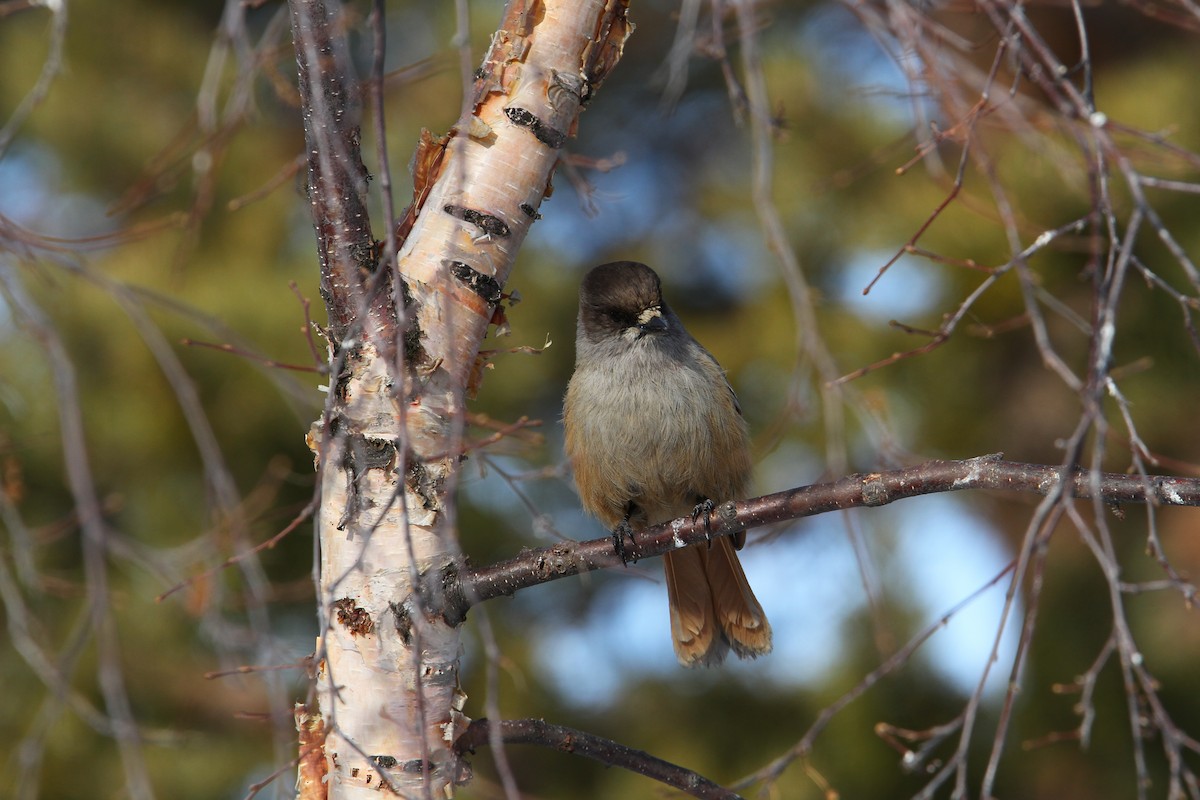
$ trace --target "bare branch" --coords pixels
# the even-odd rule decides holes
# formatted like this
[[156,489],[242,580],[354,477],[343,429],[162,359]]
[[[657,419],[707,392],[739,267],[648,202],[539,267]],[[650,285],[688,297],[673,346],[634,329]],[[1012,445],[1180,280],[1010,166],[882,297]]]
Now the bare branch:
[[[943,629],[956,614],[998,583],[1015,568],[1015,560],[1007,565],[989,581],[978,588],[913,637],[875,669],[865,676],[851,689],[823,709],[803,736],[786,752],[761,769],[737,782],[736,786],[743,787],[761,781],[769,784],[779,779],[788,766],[797,760],[804,760],[810,755],[818,736],[824,731],[835,716],[885,678],[907,664],[912,655],[939,631]],[[907,770],[919,769],[924,765],[931,750],[945,738],[961,728],[963,714],[952,721],[923,732],[905,731],[883,722],[876,724],[876,733],[901,753],[903,767]],[[925,742],[921,748],[914,749],[899,743],[900,739]]]
[[[53,13],[53,22],[49,39],[50,49],[43,63],[38,80],[16,108],[0,130],[0,157],[4,156],[14,138],[36,107],[45,100],[54,81],[63,69],[63,51],[67,32],[68,8],[66,3],[38,3],[28,6],[42,5]],[[8,14],[0,13],[0,18]]]
[[702,800],[740,800],[740,795],[717,784],[695,772],[605,738],[567,727],[556,725],[537,719],[505,720],[494,723],[486,719],[479,719],[472,722],[454,744],[455,751],[461,755],[468,753],[485,744],[492,744],[497,730],[501,741],[510,744],[535,744],[592,759],[608,766],[617,766],[648,777]]
[[117,626],[113,615],[106,550],[109,535],[93,477],[76,374],[65,344],[53,325],[27,293],[15,274],[0,271],[3,295],[14,315],[44,350],[51,367],[62,434],[63,457],[68,483],[82,532],[83,565],[87,583],[89,624],[97,649],[97,680],[112,726],[112,734],[119,748],[129,794],[136,800],[153,798],[154,794],[122,668]]
[[379,292],[379,282],[371,281],[373,291],[363,297],[364,277],[376,275],[379,265],[365,200],[368,175],[361,158],[357,89],[348,80],[348,57],[341,51],[342,41],[334,32],[339,30],[340,22],[332,17],[323,0],[294,0],[290,3],[308,160],[308,195],[311,204],[321,266],[321,290],[329,309],[333,341],[340,344],[369,307],[380,325],[395,325],[395,312],[389,292]]
[[[1056,492],[1082,499],[1097,497],[1106,504],[1145,503],[1155,505],[1200,506],[1200,479],[1164,476],[1146,476],[1104,473],[1096,482],[1094,473],[1078,470],[1064,474],[1062,467],[1002,461],[999,455],[988,455],[961,461],[934,460],[909,468],[847,476],[832,483],[805,486],[748,500],[722,503],[708,519],[681,518],[636,532],[633,560],[655,557],[675,549],[708,541],[713,536],[730,535],[748,529],[823,513],[859,507],[876,507],[914,496],[969,489],[1011,491],[1048,496]],[[489,566],[446,573],[441,579],[448,605],[443,611],[448,621],[459,621],[471,605],[532,586],[594,570],[624,566],[609,537],[580,542],[563,542],[534,550]]]

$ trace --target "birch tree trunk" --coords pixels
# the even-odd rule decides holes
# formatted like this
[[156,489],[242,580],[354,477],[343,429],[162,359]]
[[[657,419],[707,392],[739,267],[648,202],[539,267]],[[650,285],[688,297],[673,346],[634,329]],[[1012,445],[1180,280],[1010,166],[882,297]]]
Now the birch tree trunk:
[[290,0],[309,163],[308,187],[320,257],[322,295],[328,307],[330,378],[327,408],[308,438],[319,465],[319,636],[315,652],[317,709],[297,707],[301,752],[298,788],[300,797],[448,796],[464,777],[449,747],[467,721],[459,686],[460,628],[440,615],[434,577],[461,564],[454,527],[453,498],[465,400],[475,378],[477,353],[521,243],[538,212],[561,148],[577,122],[579,110],[616,62],[632,26],[625,16],[628,0],[511,0],[473,87],[472,113],[442,139],[424,136],[415,159],[414,202],[395,229],[396,253],[385,252],[372,233],[366,205],[367,174],[359,150],[358,87],[348,78],[343,40],[344,22],[331,2]]

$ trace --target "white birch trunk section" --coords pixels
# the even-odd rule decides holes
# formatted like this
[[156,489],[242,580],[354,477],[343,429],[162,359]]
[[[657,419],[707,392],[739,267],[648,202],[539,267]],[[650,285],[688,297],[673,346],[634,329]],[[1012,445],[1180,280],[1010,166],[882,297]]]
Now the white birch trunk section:
[[[316,426],[310,443],[320,458],[320,601],[323,629],[316,648],[318,714],[303,707],[302,759],[323,740],[325,776],[314,776],[311,757],[301,770],[298,788],[301,797],[448,797],[464,775],[450,747],[466,723],[459,685],[460,632],[433,611],[437,598],[414,593],[413,577],[460,563],[453,513],[453,491],[465,398],[479,348],[503,284],[544,195],[564,140],[576,122],[582,93],[599,83],[616,61],[631,27],[624,18],[625,0],[510,0],[502,30],[496,33],[476,98],[475,119],[460,121],[431,185],[417,187],[421,210],[399,252],[399,269],[411,297],[406,320],[420,335],[399,365],[382,326],[359,333],[361,340],[341,342],[342,374],[332,379],[331,431]],[[359,314],[357,325],[377,326],[376,314]]]

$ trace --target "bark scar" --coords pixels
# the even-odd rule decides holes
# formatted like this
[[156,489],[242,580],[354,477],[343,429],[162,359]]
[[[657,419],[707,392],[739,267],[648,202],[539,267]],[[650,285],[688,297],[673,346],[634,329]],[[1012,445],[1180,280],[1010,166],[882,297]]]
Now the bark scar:
[[335,609],[338,623],[344,626],[353,635],[370,635],[374,630],[374,623],[368,611],[361,607],[356,605],[352,598],[346,597],[335,601],[333,605]]
[[503,238],[509,237],[511,233],[509,226],[499,217],[456,204],[448,204],[443,207],[443,211],[451,216],[465,221],[478,227],[486,234]]
[[560,149],[566,141],[566,134],[550,126],[527,109],[511,106],[504,109],[505,114],[514,125],[528,129],[540,142],[554,149]]
[[483,273],[460,261],[447,261],[446,264],[455,278],[490,305],[496,305],[502,299],[502,287],[494,278]]

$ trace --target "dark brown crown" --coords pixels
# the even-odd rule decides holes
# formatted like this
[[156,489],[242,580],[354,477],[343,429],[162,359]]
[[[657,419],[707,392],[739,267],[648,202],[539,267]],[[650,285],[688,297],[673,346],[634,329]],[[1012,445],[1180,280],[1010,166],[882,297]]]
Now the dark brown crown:
[[639,315],[647,308],[664,305],[662,298],[660,278],[652,269],[641,263],[629,261],[619,261],[604,264],[593,268],[584,279],[580,288],[580,315],[586,330],[593,333],[605,331],[618,332],[623,329],[637,324]]

